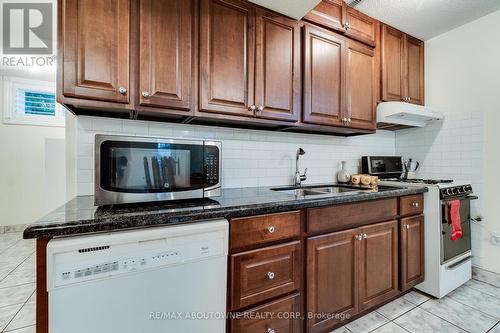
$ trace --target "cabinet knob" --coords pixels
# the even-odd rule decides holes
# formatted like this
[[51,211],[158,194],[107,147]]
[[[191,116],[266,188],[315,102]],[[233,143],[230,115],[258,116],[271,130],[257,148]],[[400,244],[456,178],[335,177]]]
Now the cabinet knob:
[[413,201],[412,206],[418,208],[419,207],[419,203],[418,202],[414,202]]
[[257,112],[261,112],[265,109],[264,108],[263,106],[259,106],[257,109]]
[[144,98],[148,98],[150,96],[149,92],[145,91],[144,92],[143,90],[142,95]]
[[368,236],[365,232],[363,235],[362,233],[363,239],[367,239]]
[[405,226],[406,229],[409,229],[409,225],[407,223]]
[[358,234],[360,235],[356,235],[355,238],[357,240],[362,240],[363,238],[362,234]]
[[127,88],[126,88],[122,86],[118,88],[118,92],[123,95],[125,95],[127,92]]
[[269,280],[273,280],[275,277],[275,273],[273,272],[267,272],[267,276]]
[[268,328],[266,332],[267,333],[275,333],[275,330],[274,330],[270,328]]
[[254,112],[256,110],[256,106],[254,105],[252,105],[248,107],[248,110]]
[[351,118],[347,118],[347,122],[349,123],[353,120]]
[[274,233],[275,231],[275,227],[271,225],[272,226],[268,226],[267,229],[267,231],[270,233]]

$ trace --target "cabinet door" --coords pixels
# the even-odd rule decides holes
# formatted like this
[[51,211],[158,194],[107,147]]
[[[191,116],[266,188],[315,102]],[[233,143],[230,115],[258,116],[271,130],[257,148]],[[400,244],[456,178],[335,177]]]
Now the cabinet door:
[[385,25],[382,26],[381,41],[381,52],[382,80],[382,99],[385,101],[401,101],[405,97],[404,66],[404,44],[405,34],[397,30]]
[[249,110],[249,106],[254,105],[254,39],[255,17],[253,5],[247,2],[236,0],[201,0],[200,33],[200,111],[247,116],[253,116],[254,112]]
[[345,95],[344,83],[345,79],[345,41],[341,36],[326,30],[309,25],[305,25],[304,30],[305,37],[304,46],[305,51],[304,60],[304,90],[303,121],[309,123],[327,125],[341,126],[343,123],[341,119],[345,103],[344,101]]
[[302,323],[299,318],[290,316],[283,316],[283,314],[295,314],[300,312],[300,294],[294,294],[288,296],[252,309],[244,311],[250,315],[246,316],[241,316],[240,318],[231,320],[232,333],[268,333],[272,332],[281,333],[297,333],[302,332],[301,327]]
[[347,28],[345,34],[348,36],[371,46],[375,46],[376,44],[375,40],[376,36],[377,21],[367,15],[362,13],[355,9],[346,5],[345,18],[345,23],[347,24]]
[[[307,242],[307,312],[315,314],[348,314],[352,316],[358,312],[358,294],[357,282],[358,266],[356,262],[359,241],[355,240],[356,229],[350,230],[309,238]],[[308,332],[324,332],[340,322],[337,318],[331,317],[308,318],[307,322]]]
[[349,41],[347,45],[347,57],[346,62],[347,66],[346,73],[346,111],[349,126],[354,128],[369,129],[376,129],[375,111],[377,98],[376,65],[375,53],[373,49],[359,43]]
[[310,12],[305,15],[304,19],[324,26],[338,31],[344,32],[345,30],[343,18],[345,15],[345,6],[342,0],[323,0],[314,8]]
[[191,75],[192,67],[192,23],[193,17],[191,0],[141,0],[140,5],[140,97],[141,105],[187,110],[191,108],[192,79]]
[[408,98],[408,102],[416,104],[424,105],[424,42],[410,36],[406,36],[405,51],[405,56],[406,62],[405,66],[406,76],[406,93],[404,96]]
[[418,216],[401,219],[400,226],[401,254],[400,252],[401,282],[401,290],[406,291],[424,280],[424,218],[423,214]]
[[129,103],[130,35],[130,5],[129,0],[65,0],[60,3],[61,16],[60,49],[62,53],[61,65],[63,85],[62,92],[64,96],[69,97],[124,103]]
[[300,102],[300,31],[299,22],[273,13],[258,9],[256,19],[256,64],[255,91],[256,117],[281,120],[297,121]]
[[398,288],[398,221],[390,221],[359,228],[358,231],[363,236],[363,240],[359,242],[360,248],[358,260],[359,268],[359,307],[360,311],[377,305],[395,296],[399,293]]

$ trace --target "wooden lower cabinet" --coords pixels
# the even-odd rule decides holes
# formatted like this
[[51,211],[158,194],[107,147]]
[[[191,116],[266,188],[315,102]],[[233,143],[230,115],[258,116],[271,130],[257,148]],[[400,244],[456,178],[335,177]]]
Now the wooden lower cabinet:
[[323,332],[340,322],[339,318],[327,315],[332,314],[355,315],[358,311],[358,294],[357,282],[358,269],[357,260],[359,248],[358,240],[356,239],[357,229],[332,233],[307,239],[307,274],[306,278],[307,302],[306,308],[308,313],[313,315],[307,319],[307,332]]
[[311,314],[307,322],[308,333],[324,332],[338,324],[347,315],[352,316],[363,310],[373,307],[399,294],[398,285],[398,223],[396,220],[309,238],[307,242],[307,312]]
[[398,221],[391,221],[367,226],[357,229],[363,238],[359,243],[359,254],[358,258],[359,274],[358,286],[359,290],[359,311],[364,310],[377,305],[395,296],[399,293],[398,286]]
[[272,332],[279,333],[301,333],[301,321],[299,317],[300,309],[300,299],[299,294],[294,294],[246,311],[246,316],[231,321],[231,333],[268,333]]
[[425,256],[424,249],[424,216],[422,215],[401,219],[400,224],[400,271],[400,289],[404,291],[408,290],[417,284],[424,281],[425,276],[424,271],[425,264],[424,263]]
[[296,241],[288,243],[254,250],[240,253],[231,256],[231,309],[237,309],[250,306],[262,302],[299,290],[301,281],[300,276],[300,241]]

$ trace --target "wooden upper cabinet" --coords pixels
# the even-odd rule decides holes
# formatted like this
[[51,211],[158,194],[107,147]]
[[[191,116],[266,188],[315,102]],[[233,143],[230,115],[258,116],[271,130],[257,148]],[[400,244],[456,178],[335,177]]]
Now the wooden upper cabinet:
[[424,271],[425,267],[424,260],[424,218],[423,214],[418,216],[401,219],[400,228],[401,251],[400,264],[401,269],[400,278],[401,290],[405,291],[411,288],[417,284],[424,281],[425,276]]
[[424,42],[421,41],[387,25],[382,25],[381,42],[382,92],[382,100],[387,101],[403,101],[423,105],[424,103]]
[[377,21],[369,16],[349,6],[342,0],[323,0],[303,18],[306,20],[318,24],[327,28],[341,32],[350,37],[371,46],[376,46],[376,30],[378,26]]
[[346,29],[345,34],[350,37],[357,40],[372,46],[376,46],[376,30],[378,26],[377,21],[369,16],[349,6],[345,5],[346,8],[345,13],[345,21]]
[[303,121],[307,123],[340,126],[343,124],[342,117],[344,106],[345,90],[343,85],[345,78],[345,51],[346,43],[343,38],[330,31],[306,24],[304,28],[304,69],[303,73],[304,77],[303,96]]
[[191,0],[140,0],[140,29],[139,64],[140,68],[139,75],[140,94],[139,99],[141,105],[186,110],[190,110],[191,106],[192,82],[192,37],[193,15],[193,4]]
[[[358,311],[358,289],[357,284],[358,276],[358,267],[357,260],[360,242],[355,239],[357,229],[352,229],[311,238],[307,239],[307,306],[307,312],[317,314],[342,314],[355,315]],[[313,333],[318,332],[326,332],[340,321],[333,316],[307,318],[307,332]]]
[[261,9],[257,9],[256,18],[256,38],[255,93],[256,117],[263,118],[293,121],[297,121],[300,104],[301,83],[300,78],[300,29],[299,22]]
[[200,35],[200,111],[237,115],[253,116],[253,111],[249,111],[249,106],[254,105],[254,63],[255,7],[246,1],[232,0],[201,0]]
[[385,101],[399,101],[403,100],[405,92],[404,81],[404,46],[405,34],[400,31],[385,25],[382,26],[381,41],[381,47],[382,89],[382,99]]
[[406,64],[405,68],[406,72],[406,97],[408,97],[408,102],[416,104],[424,105],[424,42],[422,41],[407,35],[405,42]]
[[130,80],[129,76],[130,66],[130,0],[62,0],[60,4],[61,16],[59,31],[60,55],[63,62],[60,66],[62,83],[62,94],[66,97],[80,98],[101,101],[124,103],[130,103]]
[[359,233],[364,239],[358,243],[361,245],[358,258],[359,268],[359,307],[360,311],[377,305],[395,296],[399,293],[398,282],[398,221],[390,221],[364,227],[358,228]]
[[304,19],[324,26],[338,31],[345,31],[344,20],[346,7],[343,0],[322,0],[318,5],[305,15]]
[[347,65],[346,74],[346,116],[349,120],[349,127],[376,130],[376,115],[375,110],[378,96],[377,71],[375,54],[374,49],[353,41],[348,41],[347,46],[347,54],[346,61]]

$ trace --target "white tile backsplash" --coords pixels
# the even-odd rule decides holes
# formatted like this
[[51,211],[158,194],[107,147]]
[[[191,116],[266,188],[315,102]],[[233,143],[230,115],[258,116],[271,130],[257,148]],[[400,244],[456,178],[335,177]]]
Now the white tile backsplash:
[[[482,169],[484,133],[483,124],[483,114],[480,110],[470,112],[448,112],[442,121],[435,122],[423,128],[401,130],[396,132],[396,154],[401,155],[406,159],[411,158],[421,163],[417,175],[420,178],[451,179],[470,181],[473,186],[474,192],[481,197],[482,189]],[[472,206],[473,214],[480,212],[481,206],[481,200],[475,200]]]
[[308,167],[308,179],[306,183],[328,182],[335,181],[341,160],[346,160],[348,168],[351,172],[358,172],[360,157],[364,155],[393,155],[395,151],[395,133],[388,131],[379,131],[375,134],[352,137],[340,137],[321,135],[276,132],[164,123],[83,116],[77,117],[76,152],[77,195],[92,195],[94,186],[93,182],[94,164],[94,138],[96,134],[135,135],[145,135],[167,137],[213,139],[222,141],[223,187],[230,188],[252,186],[265,186],[286,185],[291,183],[295,166],[295,154],[298,147],[302,147],[307,153],[301,157],[301,171]]

